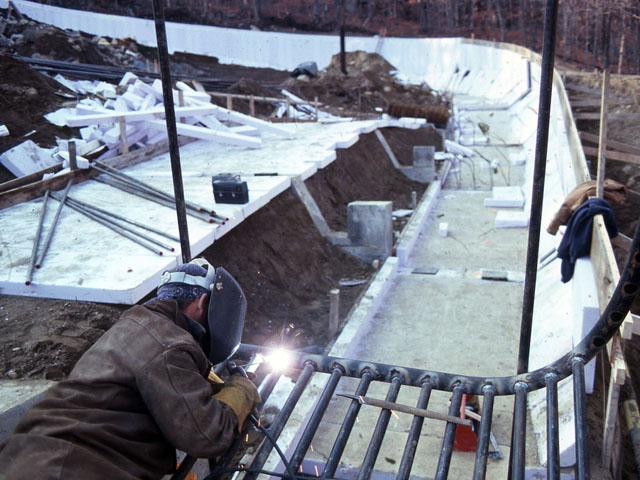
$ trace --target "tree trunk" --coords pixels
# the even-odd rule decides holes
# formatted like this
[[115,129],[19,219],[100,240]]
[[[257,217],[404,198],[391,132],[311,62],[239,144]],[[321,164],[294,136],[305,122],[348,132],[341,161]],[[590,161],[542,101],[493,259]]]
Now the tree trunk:
[[500,28],[500,41],[504,43],[505,32],[504,19],[503,19],[500,5],[499,0],[493,0],[493,2],[496,14],[499,30]]
[[470,0],[469,17],[469,29],[472,34],[474,30],[475,12],[476,4],[476,0]]
[[365,26],[369,24],[372,20],[375,13],[376,5],[376,4],[375,0],[368,0],[367,3],[368,14],[364,22],[363,21],[363,26]]
[[519,0],[520,11],[519,14],[519,23],[521,40],[521,44],[526,47],[527,46],[526,29],[526,15],[527,9],[525,0]]
[[420,32],[424,33],[428,33],[427,17],[426,12],[426,0],[421,0],[417,3],[418,13],[418,17],[420,28]]

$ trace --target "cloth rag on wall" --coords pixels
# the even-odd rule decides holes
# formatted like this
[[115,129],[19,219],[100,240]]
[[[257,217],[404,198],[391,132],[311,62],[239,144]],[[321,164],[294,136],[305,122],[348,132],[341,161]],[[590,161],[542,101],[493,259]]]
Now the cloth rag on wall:
[[[557,233],[559,226],[567,224],[573,212],[591,197],[596,195],[596,180],[591,180],[583,183],[574,188],[566,198],[547,228],[547,232],[553,235]],[[605,178],[603,184],[603,198],[613,204],[617,204],[623,202],[627,197],[627,187],[623,184],[611,179]]]
[[572,278],[574,271],[576,259],[585,256],[589,256],[591,244],[593,217],[598,214],[602,214],[609,237],[617,237],[618,231],[612,207],[606,200],[600,199],[589,199],[572,213],[565,232],[558,248],[557,256],[562,260],[561,269],[561,279],[564,284]]

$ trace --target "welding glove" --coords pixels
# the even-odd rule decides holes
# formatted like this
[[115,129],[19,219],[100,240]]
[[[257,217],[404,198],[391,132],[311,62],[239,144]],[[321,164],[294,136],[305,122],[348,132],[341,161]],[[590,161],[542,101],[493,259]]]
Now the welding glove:
[[212,396],[217,400],[228,405],[232,409],[238,420],[238,431],[240,432],[247,417],[252,411],[257,404],[262,401],[255,385],[248,379],[238,374],[234,374],[225,383],[221,391]]

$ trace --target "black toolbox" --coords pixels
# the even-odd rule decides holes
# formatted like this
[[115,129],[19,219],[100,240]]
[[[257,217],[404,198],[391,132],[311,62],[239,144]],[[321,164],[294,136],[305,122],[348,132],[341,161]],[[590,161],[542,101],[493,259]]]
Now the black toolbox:
[[239,175],[228,174],[212,175],[212,183],[214,198],[215,202],[221,204],[246,204],[249,200],[247,182],[241,180]]

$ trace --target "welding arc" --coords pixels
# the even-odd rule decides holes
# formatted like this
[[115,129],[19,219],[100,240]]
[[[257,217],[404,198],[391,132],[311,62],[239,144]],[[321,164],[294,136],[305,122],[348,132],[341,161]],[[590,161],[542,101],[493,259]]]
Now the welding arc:
[[27,276],[25,283],[27,286],[31,284],[32,277],[36,259],[38,246],[40,241],[44,218],[46,212],[46,208],[49,196],[49,190],[46,190],[43,201],[43,203],[35,236],[29,265],[28,269]]
[[64,191],[63,195],[58,208],[56,212],[43,246],[42,250],[35,265],[36,268],[41,268],[42,263],[50,245],[51,240],[60,215],[73,181],[74,180],[70,179],[67,184]]
[[[175,203],[175,198],[163,191],[145,183],[135,178],[125,174],[121,171],[95,160],[92,165],[97,170],[110,175],[115,175],[124,181],[135,185],[142,189],[147,191],[152,194],[157,195],[165,199]],[[185,200],[185,204],[188,208],[201,213],[205,213],[224,222],[229,219],[217,214],[214,210],[208,209],[200,205]]]
[[[162,251],[156,249],[140,238],[144,238],[151,243],[160,244],[157,240],[151,239],[136,231],[134,231],[112,221],[107,220],[103,217],[98,215],[71,202],[67,202],[68,206],[79,213],[89,218],[123,236],[129,239],[143,247],[161,256],[164,255]],[[62,203],[64,199],[58,198],[58,195],[52,193],[52,197]]]

